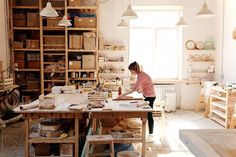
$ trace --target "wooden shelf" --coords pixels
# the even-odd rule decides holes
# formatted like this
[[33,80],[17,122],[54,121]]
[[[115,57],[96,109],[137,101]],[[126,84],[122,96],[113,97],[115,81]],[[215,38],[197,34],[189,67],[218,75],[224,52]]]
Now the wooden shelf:
[[194,63],[214,63],[216,61],[189,61],[187,62]]
[[40,30],[40,28],[38,27],[13,27],[13,30]]
[[98,50],[78,50],[72,49],[68,49],[68,52],[96,52]]
[[65,27],[43,27],[43,30],[55,30],[53,31],[58,30],[65,30]]
[[98,52],[111,53],[124,53],[128,51],[124,50],[98,50]]
[[56,70],[54,71],[50,70],[52,71],[48,70],[44,70],[44,73],[65,73],[65,70],[60,70],[62,71]]
[[65,62],[61,63],[63,62],[45,62],[42,64],[56,64],[65,65]]
[[99,61],[99,63],[104,63],[102,64],[109,63],[124,63],[124,61]]
[[87,81],[93,81],[94,79],[94,81],[98,79],[95,78],[69,78],[70,81],[82,80]]
[[40,51],[40,49],[13,49],[13,51]]
[[47,52],[56,51],[65,51],[65,49],[43,49],[43,51],[49,51]]
[[39,72],[41,70],[39,69],[19,69],[14,71],[27,72]]
[[65,80],[44,80],[44,82],[65,82]]
[[74,137],[62,138],[51,138],[37,137],[38,138],[33,138],[29,139],[29,143],[74,143],[75,141]]
[[210,96],[217,99],[224,101],[226,101],[226,97],[221,97],[217,95],[211,94]]
[[61,53],[45,53],[42,55],[49,56],[65,56],[65,54]]
[[220,117],[225,119],[226,118],[227,118],[224,112],[220,111],[221,110],[213,109],[211,107],[211,112],[219,116]]
[[47,47],[54,46],[52,47],[59,46],[57,47],[65,46],[65,44],[43,44],[43,46],[49,46]]
[[82,70],[68,70],[68,72],[96,72],[96,70],[86,70],[80,69]]
[[40,90],[38,89],[25,89],[27,90],[22,90],[22,92],[40,92]]
[[222,109],[226,110],[226,102],[220,101],[212,101],[211,104],[213,106],[215,106]]
[[226,122],[219,118],[213,115],[211,118],[213,120],[220,124],[220,125],[225,126],[226,126]]
[[67,28],[67,30],[71,30],[84,31],[97,31],[97,28],[77,28],[69,27],[71,28]]
[[95,6],[82,6],[76,7],[68,6],[67,9],[70,10],[95,10],[99,7]]
[[191,50],[189,49],[185,49],[188,51],[193,51],[191,52],[198,51],[196,52],[202,51],[200,52],[207,51],[215,51],[217,49],[201,49],[203,50],[195,49]]
[[37,9],[38,11],[39,7],[40,6],[25,6],[21,5],[23,6],[12,6],[13,9]]

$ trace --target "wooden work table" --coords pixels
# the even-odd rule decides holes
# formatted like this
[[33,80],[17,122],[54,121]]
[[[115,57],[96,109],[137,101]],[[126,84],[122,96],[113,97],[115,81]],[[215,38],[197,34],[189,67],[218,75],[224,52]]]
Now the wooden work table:
[[[75,157],[78,157],[79,143],[78,138],[79,140],[79,120],[81,116],[81,113],[88,112],[91,116],[93,120],[93,132],[95,135],[96,125],[96,120],[102,118],[118,117],[123,118],[142,118],[142,137],[138,138],[116,139],[113,143],[125,143],[130,142],[128,143],[142,142],[142,157],[145,157],[145,143],[146,129],[147,113],[153,110],[148,106],[143,106],[137,107],[137,104],[143,104],[144,102],[143,100],[127,101],[114,101],[110,100],[106,103],[103,109],[87,109],[88,101],[88,97],[86,93],[82,94],[50,94],[56,96],[56,108],[53,110],[43,110],[36,108],[25,110],[21,110],[19,106],[13,110],[17,113],[23,114],[25,121],[25,128],[26,126],[25,133],[25,157],[29,157],[29,149],[30,144],[35,143],[71,143],[75,145],[74,150]],[[74,119],[75,123],[75,137],[49,139],[40,137],[34,138],[29,137],[30,132],[29,131],[30,122],[34,119],[38,119],[41,118],[59,118]],[[74,110],[69,110],[68,107],[72,104],[76,104],[82,108],[78,111]],[[37,100],[30,104],[36,104],[40,102]]]
[[235,157],[236,155],[236,130],[216,129],[207,129],[205,130],[180,130],[179,134],[180,138],[182,141],[193,154],[197,157]]

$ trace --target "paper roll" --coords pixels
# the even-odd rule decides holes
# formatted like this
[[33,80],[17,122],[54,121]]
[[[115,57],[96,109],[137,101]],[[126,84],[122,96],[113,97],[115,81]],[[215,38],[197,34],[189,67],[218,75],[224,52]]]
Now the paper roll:
[[36,108],[40,105],[38,104],[28,104],[26,105],[20,105],[20,109],[22,110],[26,110],[34,108]]

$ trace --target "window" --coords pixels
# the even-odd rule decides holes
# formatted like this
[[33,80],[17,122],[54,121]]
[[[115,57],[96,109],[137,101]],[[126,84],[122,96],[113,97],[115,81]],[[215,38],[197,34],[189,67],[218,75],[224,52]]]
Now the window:
[[154,79],[159,79],[168,78],[170,79],[175,78],[179,78],[181,66],[180,67],[181,55],[180,51],[182,40],[182,30],[175,27],[175,25],[179,19],[182,12],[181,8],[174,8],[170,9],[156,8],[148,9],[138,8],[134,8],[139,18],[134,20],[130,20],[130,51],[129,58],[130,62],[136,61],[142,66],[143,70],[147,73]]

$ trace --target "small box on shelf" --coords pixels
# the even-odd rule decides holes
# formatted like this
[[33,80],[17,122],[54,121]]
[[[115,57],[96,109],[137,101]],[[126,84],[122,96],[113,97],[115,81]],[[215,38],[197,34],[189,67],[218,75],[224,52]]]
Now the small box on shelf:
[[82,49],[83,47],[83,35],[69,35],[69,48],[72,49]]
[[22,13],[14,13],[13,16],[13,27],[25,27],[26,25],[26,15],[23,11]]
[[39,40],[37,40],[27,39],[26,42],[26,48],[29,49],[39,49]]
[[72,7],[76,7],[81,6],[81,0],[68,0],[68,5]]
[[45,20],[47,20],[47,27],[58,27],[58,25],[59,21],[63,18],[50,18]]
[[69,61],[69,69],[72,70],[80,70],[81,68],[81,61]]
[[96,28],[96,18],[94,17],[81,17],[75,16],[74,21],[74,27],[87,28]]
[[14,41],[13,44],[13,48],[16,49],[23,49],[23,42],[19,41]]
[[38,12],[36,13],[27,13],[27,27],[39,27],[39,13]]
[[95,69],[95,64],[96,66],[95,61],[96,63],[95,59],[95,55],[83,55],[82,58],[82,68],[85,69]]

